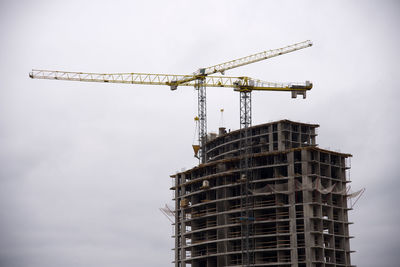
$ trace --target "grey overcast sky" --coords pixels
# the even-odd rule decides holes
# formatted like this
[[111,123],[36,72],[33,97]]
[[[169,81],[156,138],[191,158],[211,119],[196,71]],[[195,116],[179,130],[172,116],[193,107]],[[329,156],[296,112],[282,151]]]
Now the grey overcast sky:
[[[0,8],[0,267],[172,266],[173,252],[172,226],[157,208],[171,202],[171,174],[196,165],[191,149],[195,127],[193,119],[197,111],[196,93],[193,88],[180,88],[172,93],[167,87],[73,82],[28,79],[28,73],[32,68],[103,73],[134,72],[190,74],[197,69],[269,49],[277,48],[309,39],[315,43],[313,47],[229,71],[228,76],[248,76],[268,81],[286,82],[311,80],[314,84],[306,99],[291,99],[287,93],[253,93],[253,124],[284,119],[320,124],[318,142],[321,147],[353,154],[351,176],[353,189],[368,188],[350,215],[352,240],[353,263],[363,267],[398,267],[400,244],[398,196],[400,185],[398,154],[399,148],[399,80],[400,60],[399,47],[400,5],[398,1],[302,1],[239,1],[235,0],[203,1],[129,1],[41,0],[35,1],[1,0]],[[211,132],[219,127],[221,107],[225,109],[224,119],[226,128],[237,129],[239,125],[239,97],[231,89],[208,89],[208,128]]]

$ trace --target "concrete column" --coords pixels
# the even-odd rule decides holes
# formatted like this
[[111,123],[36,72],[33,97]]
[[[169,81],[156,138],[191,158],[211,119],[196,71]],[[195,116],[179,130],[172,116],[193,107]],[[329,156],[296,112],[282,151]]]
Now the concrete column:
[[[312,267],[312,259],[313,257],[311,249],[312,243],[313,241],[310,233],[311,229],[311,223],[310,218],[312,215],[312,208],[310,204],[308,204],[312,202],[312,192],[304,189],[303,194],[303,201],[304,223],[304,232],[305,242],[306,264],[307,267]],[[312,187],[312,181],[310,177],[308,177],[308,163],[310,160],[309,155],[307,150],[303,149],[301,152],[302,166],[302,181],[303,187],[310,188]]]
[[291,257],[291,267],[297,267],[298,265],[297,239],[296,219],[295,200],[295,188],[294,173],[295,175],[294,168],[294,153],[290,151],[287,155],[288,161],[288,179],[289,201],[290,206],[289,209],[289,213],[290,225],[289,223],[290,231],[290,237]]
[[180,207],[179,206],[179,176],[177,173],[175,176],[175,221],[175,267],[179,267],[179,260],[180,262],[179,253],[179,238],[178,238],[180,234],[179,231],[179,222],[180,224],[179,217],[179,212],[178,212]]
[[[219,226],[223,226],[227,224],[227,215],[224,213],[227,209],[227,205],[225,200],[223,201],[219,201],[217,204],[217,225]],[[222,241],[217,244],[217,252],[218,254],[222,254],[227,252],[226,249],[227,243],[226,241]],[[217,236],[218,240],[222,240],[226,238],[227,236],[227,229],[228,228],[224,227],[217,230]],[[217,266],[226,266],[227,264],[227,259],[226,255],[222,255],[217,257]],[[220,199],[225,199],[226,197],[226,188],[219,188],[217,194],[217,198]]]
[[268,135],[269,137],[269,151],[273,151],[273,130],[272,123],[269,127]]
[[[186,242],[184,235],[186,231],[186,225],[184,221],[185,219],[185,212],[183,207],[180,207],[180,223],[181,227],[180,231],[181,247],[181,261],[182,259],[181,267],[185,267],[186,265],[187,264],[183,261],[186,259],[186,254],[185,250]],[[180,182],[178,183],[183,184],[185,181],[185,174],[182,174],[180,178]],[[186,187],[182,186],[180,192],[180,196],[186,195],[185,194],[185,188]]]
[[282,128],[282,123],[278,123],[277,127],[278,133],[278,150],[281,151],[285,150],[284,143],[283,144],[284,138],[282,130],[283,126]]

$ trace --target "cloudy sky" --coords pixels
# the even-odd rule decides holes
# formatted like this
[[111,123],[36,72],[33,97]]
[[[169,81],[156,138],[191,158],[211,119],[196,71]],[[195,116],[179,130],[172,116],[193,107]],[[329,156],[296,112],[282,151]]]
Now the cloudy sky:
[[[353,263],[365,267],[396,267],[400,247],[398,195],[400,189],[398,154],[399,148],[399,84],[400,56],[399,49],[400,4],[396,1],[207,1],[153,1],[49,1],[13,1],[1,0],[0,8],[0,267],[172,266],[173,250],[172,228],[158,208],[171,201],[171,174],[196,164],[191,151],[195,127],[193,119],[197,111],[197,96],[193,88],[180,88],[172,93],[168,87],[71,82],[28,79],[31,68],[104,73],[134,72],[189,74],[198,69],[269,49],[277,48],[310,39],[315,43],[313,47],[229,71],[228,76],[248,76],[268,81],[286,82],[311,80],[315,84],[306,99],[291,99],[289,94],[276,92],[253,92],[253,124],[284,119],[320,124],[318,142],[321,147],[353,154],[351,176],[353,190],[368,188],[350,214],[352,241]],[[214,132],[220,125],[220,107],[225,109],[224,120],[226,128],[239,128],[239,95],[229,89],[208,89],[208,130]]]

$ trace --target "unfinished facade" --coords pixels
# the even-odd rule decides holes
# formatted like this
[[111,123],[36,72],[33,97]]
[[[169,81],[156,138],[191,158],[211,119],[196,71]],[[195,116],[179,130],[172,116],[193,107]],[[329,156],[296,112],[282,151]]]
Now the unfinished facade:
[[248,187],[243,191],[244,180],[241,176],[239,147],[240,130],[227,133],[221,128],[219,135],[210,135],[206,144],[206,163],[171,176],[174,180],[175,204],[175,267],[190,266],[194,267],[225,266],[338,267],[352,266],[350,259],[348,209],[346,196],[347,172],[351,155],[326,150],[318,148],[316,142],[316,125],[284,120],[250,127],[250,145]]

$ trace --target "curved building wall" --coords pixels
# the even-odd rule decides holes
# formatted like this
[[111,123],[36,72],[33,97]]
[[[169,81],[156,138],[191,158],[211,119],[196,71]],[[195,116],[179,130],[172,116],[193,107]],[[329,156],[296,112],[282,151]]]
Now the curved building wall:
[[[243,217],[244,203],[243,180],[240,176],[240,159],[234,145],[239,136],[237,131],[220,135],[207,143],[208,149],[208,162],[189,170],[173,175],[175,196],[175,266],[322,266],[351,266],[349,240],[346,191],[346,171],[349,167],[346,159],[352,155],[318,149],[315,144],[315,129],[317,125],[295,123],[288,121],[281,121],[252,127],[252,135],[257,141],[252,143],[252,148],[257,148],[251,155],[249,190],[247,194],[249,216]],[[244,225],[248,225],[248,248],[245,247]],[[301,126],[308,137],[302,142]],[[300,126],[298,136],[294,130],[298,128],[292,126]],[[250,260],[249,264],[244,265],[247,255]],[[269,142],[260,142],[264,139]]]

